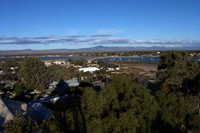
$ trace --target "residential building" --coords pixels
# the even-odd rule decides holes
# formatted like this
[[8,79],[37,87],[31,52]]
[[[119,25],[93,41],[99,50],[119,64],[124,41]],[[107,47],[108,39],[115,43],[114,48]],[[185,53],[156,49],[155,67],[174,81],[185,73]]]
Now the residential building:
[[80,68],[79,71],[87,72],[91,72],[91,73],[95,71],[99,71],[100,69],[96,67],[89,67],[85,68]]
[[36,103],[34,102],[26,104],[27,103],[11,100],[1,98],[0,101],[0,125],[4,124],[10,120],[11,120],[15,117],[19,116],[20,115],[24,116],[28,116],[32,118],[32,120],[38,121],[42,121],[51,117],[51,111],[46,107],[40,103]]

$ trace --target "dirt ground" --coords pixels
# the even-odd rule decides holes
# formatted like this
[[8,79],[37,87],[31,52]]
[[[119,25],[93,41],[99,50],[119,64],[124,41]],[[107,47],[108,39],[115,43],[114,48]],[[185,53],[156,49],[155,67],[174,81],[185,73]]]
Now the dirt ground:
[[134,64],[130,67],[142,69],[147,72],[153,71],[157,71],[157,69],[158,65],[156,64]]
[[126,64],[128,63],[124,64],[122,62],[121,67],[130,67],[134,68],[141,69],[147,72],[153,71],[157,71],[157,69],[158,65],[156,64],[148,64],[144,63],[132,64],[134,63]]

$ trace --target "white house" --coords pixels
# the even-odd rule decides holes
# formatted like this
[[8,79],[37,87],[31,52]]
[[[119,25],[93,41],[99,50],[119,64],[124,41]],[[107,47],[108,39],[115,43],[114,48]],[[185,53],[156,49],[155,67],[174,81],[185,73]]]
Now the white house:
[[116,69],[112,68],[108,68],[108,71],[114,71]]
[[96,67],[89,67],[85,68],[80,68],[79,71],[87,72],[91,72],[91,73],[95,71],[99,71],[100,69]]
[[53,63],[57,65],[64,64],[65,64],[65,61],[54,61]]

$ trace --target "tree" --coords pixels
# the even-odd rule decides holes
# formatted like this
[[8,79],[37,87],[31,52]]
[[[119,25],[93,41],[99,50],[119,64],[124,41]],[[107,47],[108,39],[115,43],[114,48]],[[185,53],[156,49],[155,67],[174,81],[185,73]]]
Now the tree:
[[87,67],[87,60],[83,58],[82,59],[78,59],[75,61],[74,62],[75,65],[78,65],[83,67]]
[[172,51],[160,57],[159,66],[158,65],[158,70],[160,70],[157,74],[158,78],[161,80],[162,80],[171,85],[174,85],[179,87],[182,86],[183,80],[186,79],[191,79],[195,77],[198,72],[197,73],[198,67],[197,61],[196,63],[195,61],[190,62],[191,58],[190,55],[186,52],[182,51],[178,52],[176,51]]
[[195,133],[199,132],[200,130],[200,116],[197,114],[192,114],[188,119],[188,126],[189,130],[190,130]]
[[20,85],[16,85],[14,91],[14,92],[16,95],[17,96],[22,96],[23,92],[23,89]]
[[28,133],[35,132],[38,126],[36,125],[34,125],[34,124],[31,119],[32,118],[27,118],[20,116],[16,117],[13,117],[15,118],[11,121],[10,121],[3,126],[5,128],[4,132],[7,133]]
[[62,80],[73,79],[71,78],[76,77],[77,71],[77,69],[72,67],[67,68],[65,67],[53,64],[54,65],[52,65],[47,68],[49,75],[49,79],[52,80],[59,80],[64,79]]
[[81,97],[81,103],[83,112],[85,116],[87,126],[87,132],[104,132],[102,131],[109,132],[149,132],[152,124],[152,121],[156,118],[157,112],[158,107],[156,102],[150,94],[147,89],[137,84],[132,83],[131,81],[126,78],[122,76],[115,76],[111,82],[107,84],[105,88],[99,93],[97,93],[93,90],[86,90]]
[[170,91],[169,87],[167,82],[163,82],[160,87],[161,90],[165,93],[169,93]]
[[32,89],[36,89],[37,91],[39,87],[43,89],[44,89],[48,81],[49,81],[48,76],[47,68],[43,62],[38,58],[34,57],[25,57],[22,62],[21,61],[19,75],[20,79],[22,79],[25,85],[26,89],[30,90]]
[[106,64],[107,63],[103,60],[98,60],[97,64],[101,67],[105,66]]
[[91,64],[95,64],[97,63],[93,60],[92,59]]
[[13,69],[12,71],[11,67],[19,67],[19,65],[18,60],[6,60],[3,65],[2,68],[3,73],[4,71],[3,77],[4,79],[13,80],[15,79],[16,75],[17,74],[13,73]]
[[0,85],[0,92],[4,91],[3,90],[3,87],[4,86]]
[[200,86],[199,88],[200,84],[200,74],[199,74],[195,77],[193,78],[195,79],[185,79],[183,83],[183,91],[184,89],[187,93],[188,91],[194,95],[198,95],[199,92],[200,94]]
[[172,126],[172,128],[176,128],[181,129],[183,124],[184,126],[185,124],[185,120],[187,112],[186,113],[186,108],[185,101],[182,95],[180,94],[175,95],[174,93],[170,93],[166,94],[161,91],[158,91],[156,94],[156,101],[157,99],[159,106],[159,110],[158,117],[162,122],[163,120],[164,124],[160,122],[158,123],[157,128],[160,127],[165,127],[166,124],[168,124]]

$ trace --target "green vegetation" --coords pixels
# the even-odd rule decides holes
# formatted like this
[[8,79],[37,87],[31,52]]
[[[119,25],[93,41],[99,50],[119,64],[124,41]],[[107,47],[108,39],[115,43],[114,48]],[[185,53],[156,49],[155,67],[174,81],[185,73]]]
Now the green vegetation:
[[37,125],[36,125],[32,122],[31,118],[27,118],[19,116],[15,118],[14,117],[13,121],[9,121],[6,125],[2,126],[5,128],[4,132],[7,133],[31,133],[35,132],[36,128],[37,130]]
[[25,57],[21,63],[20,65],[19,78],[24,82],[26,89],[31,90],[33,89],[38,90],[39,87],[44,89],[46,85],[49,80],[47,70],[47,68],[42,61],[38,58],[29,57]]
[[18,97],[22,96],[23,92],[23,90],[21,86],[17,85],[16,84],[14,91],[14,94],[15,92],[16,96],[20,96]]
[[83,58],[82,59],[78,59],[74,61],[71,61],[72,63],[78,66],[87,67],[87,60]]
[[[14,119],[13,124],[8,123],[5,127],[5,132],[32,132],[37,128],[40,133],[49,133],[58,132],[62,133],[69,132],[78,132],[83,133],[88,132],[103,133],[116,133],[120,132],[141,133],[152,132],[161,133],[178,132],[182,133],[187,132],[193,132],[195,133],[200,131],[200,92],[199,94],[200,79],[199,64],[194,61],[190,61],[190,55],[186,52],[171,51],[162,56],[159,63],[157,76],[159,80],[152,81],[151,85],[141,85],[142,83],[132,74],[128,75],[114,75],[107,81],[105,87],[99,92],[97,92],[90,87],[70,88],[69,96],[71,99],[70,103],[59,103],[50,107],[52,111],[52,118],[42,122],[41,124],[35,125],[30,120],[24,121],[23,117],[21,121]],[[25,84],[29,83],[30,87],[26,89],[32,88],[38,89],[42,83],[46,83],[44,78],[55,80],[68,78],[68,71],[63,67],[54,65],[48,68],[42,65],[41,61],[35,58],[25,58],[21,64],[20,75],[24,80]],[[95,77],[100,77],[107,73],[103,68],[99,73],[78,73],[77,76],[82,77],[89,77],[83,81],[91,84],[91,79]],[[102,61],[97,62],[101,67],[106,65],[106,63]],[[21,89],[16,86],[15,89],[16,93],[20,93]],[[38,94],[33,98],[38,98]],[[31,124],[33,128],[29,128]],[[48,75],[46,77],[42,75]]]
[[61,79],[65,80],[70,79],[76,76],[74,75],[76,74],[75,71],[77,69],[69,68],[68,68],[61,66],[53,64],[54,65],[49,66],[47,70],[48,70],[49,78],[49,80],[56,80],[60,81]]

